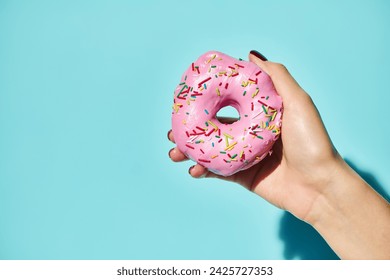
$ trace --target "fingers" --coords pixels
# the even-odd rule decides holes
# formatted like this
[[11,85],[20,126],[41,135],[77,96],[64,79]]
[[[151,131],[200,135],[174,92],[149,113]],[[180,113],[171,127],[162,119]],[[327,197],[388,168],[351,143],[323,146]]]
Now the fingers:
[[195,165],[189,168],[189,173],[192,177],[197,178],[201,178],[205,177],[208,171],[206,168],[198,164]]
[[204,177],[210,178],[214,178],[227,179],[223,177],[214,173],[213,173],[206,168],[201,165],[197,164],[189,168],[189,173],[192,177],[197,178],[206,178]]
[[167,136],[168,140],[169,140],[174,143],[175,143],[173,134],[172,130],[173,129],[169,130]]
[[188,159],[185,154],[180,151],[177,147],[175,147],[170,150],[168,154],[171,159],[175,162],[179,162],[183,161],[188,160]]
[[264,61],[257,56],[253,51],[249,55],[249,60],[254,63],[264,70],[271,78],[274,84],[275,88],[278,93],[282,98],[286,106],[298,96],[308,95],[304,91],[290,74],[285,66],[279,63],[272,62],[268,61]]

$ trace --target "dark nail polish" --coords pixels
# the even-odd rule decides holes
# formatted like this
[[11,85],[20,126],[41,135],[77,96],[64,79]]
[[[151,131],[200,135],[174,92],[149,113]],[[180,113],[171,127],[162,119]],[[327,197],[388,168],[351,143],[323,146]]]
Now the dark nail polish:
[[255,50],[251,50],[250,53],[251,54],[255,56],[263,61],[267,61],[267,58],[257,51]]
[[195,166],[191,166],[188,171],[188,172],[191,176],[191,171],[194,167]]
[[170,141],[169,135],[172,130],[173,129],[170,129],[167,134],[168,141],[169,139]]
[[174,151],[174,148],[173,148],[169,150],[168,155],[171,159],[171,157],[170,154],[173,149]]

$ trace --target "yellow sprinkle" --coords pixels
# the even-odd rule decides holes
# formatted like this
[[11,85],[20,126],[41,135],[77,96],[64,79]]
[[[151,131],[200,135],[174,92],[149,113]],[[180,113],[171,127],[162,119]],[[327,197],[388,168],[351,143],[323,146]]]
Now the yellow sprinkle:
[[190,101],[191,100],[187,99],[187,104],[190,105]]
[[234,139],[234,137],[226,133],[223,133],[223,135],[231,139]]
[[174,103],[173,106],[173,111],[174,109],[177,114],[179,112],[177,111],[181,108],[179,107],[183,105],[179,103]]
[[212,155],[211,158],[213,159],[219,156],[217,155]]
[[245,139],[245,137],[242,137],[242,141],[246,140]]
[[255,93],[252,94],[252,98],[253,98],[259,93],[259,89],[257,88],[255,92]]
[[206,63],[207,64],[211,62],[212,60],[216,58],[216,57],[215,53]]
[[226,147],[229,147],[229,141],[228,137],[225,136]]
[[275,118],[277,114],[277,111],[275,111],[273,115],[271,120],[274,121]]
[[213,126],[215,130],[218,130],[218,126],[214,124],[211,120],[208,120],[208,123],[212,126]]
[[243,149],[240,153],[239,158],[241,158],[244,152],[244,151]]
[[246,145],[242,148],[247,148],[249,146],[247,145]]
[[261,158],[257,156],[256,155],[256,160],[260,160]]
[[220,92],[219,88],[216,88],[217,96],[220,96]]
[[232,150],[237,143],[238,142],[235,142],[233,143],[227,147],[226,146],[225,151],[229,151]]
[[183,118],[182,122],[185,126],[186,123],[186,120],[184,119]]

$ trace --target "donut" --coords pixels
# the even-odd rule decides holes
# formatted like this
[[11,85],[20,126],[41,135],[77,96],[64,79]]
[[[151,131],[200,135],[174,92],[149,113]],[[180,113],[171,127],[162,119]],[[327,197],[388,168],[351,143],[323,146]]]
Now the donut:
[[[201,56],[187,68],[175,90],[172,109],[172,131],[177,146],[187,157],[205,167],[210,171],[223,176],[229,176],[239,171],[247,169],[259,162],[272,153],[272,148],[281,131],[281,122],[283,107],[281,98],[277,93],[270,77],[255,64],[241,59],[236,59],[217,51],[209,51]],[[219,110],[227,106],[233,106],[239,113],[239,119],[232,123],[222,123],[216,116]]]

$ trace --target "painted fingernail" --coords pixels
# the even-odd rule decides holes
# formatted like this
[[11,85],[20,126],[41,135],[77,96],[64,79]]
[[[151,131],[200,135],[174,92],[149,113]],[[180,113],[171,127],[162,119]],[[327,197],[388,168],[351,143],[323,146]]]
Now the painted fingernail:
[[170,141],[169,134],[171,133],[172,129],[170,129],[167,134],[168,141],[169,139]]
[[267,58],[263,55],[257,51],[255,50],[251,50],[250,53],[251,54],[255,56],[263,61],[267,61]]
[[173,148],[169,150],[168,156],[171,158],[170,153],[175,149]]
[[188,172],[192,177],[191,172],[194,167],[195,166],[191,166],[188,171]]

